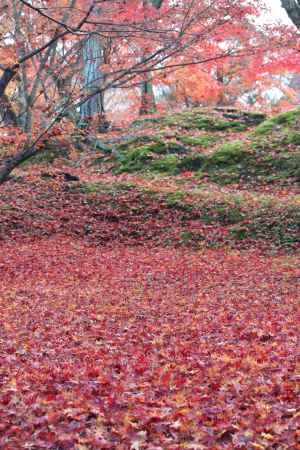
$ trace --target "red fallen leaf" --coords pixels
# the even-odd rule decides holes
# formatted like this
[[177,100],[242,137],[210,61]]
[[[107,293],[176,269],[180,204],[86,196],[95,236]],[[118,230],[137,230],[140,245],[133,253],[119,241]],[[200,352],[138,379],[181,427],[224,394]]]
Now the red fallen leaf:
[[27,397],[24,399],[24,403],[29,406],[31,406],[35,403],[36,403],[38,396],[37,394],[31,394],[31,395]]
[[49,431],[40,431],[37,436],[37,437],[40,441],[44,441],[48,443],[55,443],[57,439],[57,435],[53,432]]
[[6,353],[11,354],[17,353],[15,352],[17,351],[15,347],[7,347],[6,349]]
[[135,363],[133,367],[135,372],[139,375],[143,375],[148,368],[147,363],[147,361],[144,356],[140,356],[136,363]]
[[59,422],[61,413],[58,411],[51,411],[47,413],[47,420],[48,424],[52,425]]
[[[89,378],[96,378],[100,376],[102,371],[101,370],[100,368],[96,367],[92,367],[88,368],[86,373]],[[102,380],[104,381],[103,385],[104,383],[105,385],[107,380]],[[101,382],[102,384],[102,381]]]
[[0,402],[4,405],[8,405],[10,402],[13,396],[13,395],[12,391],[10,394],[9,392],[5,394],[0,397]]
[[166,386],[165,387],[169,386],[172,376],[172,370],[168,370],[164,372],[161,376],[161,382],[162,386]]
[[232,442],[232,441],[234,434],[238,432],[239,431],[238,427],[230,427],[220,433],[217,438],[217,441],[221,443],[227,443]]
[[5,450],[22,450],[22,449],[17,443],[13,443],[11,444],[7,443],[3,445],[2,449]]
[[102,438],[97,437],[92,439],[91,438],[90,442],[87,442],[87,444],[90,444],[96,447],[93,448],[106,450],[112,450],[114,449],[114,445],[112,445],[112,443]]
[[[128,450],[138,432],[147,430],[146,447],[183,448],[183,442],[199,448],[209,448],[227,445],[216,440],[233,441],[238,434],[236,446],[261,444],[262,432],[276,435],[276,444],[296,448],[297,424],[296,360],[299,329],[297,319],[299,285],[290,279],[296,271],[299,258],[284,255],[269,257],[256,248],[243,252],[219,249],[196,252],[187,249],[149,248],[138,249],[121,245],[94,247],[78,240],[56,237],[1,245],[0,321],[9,326],[0,329],[0,352],[4,355],[7,342],[18,349],[26,345],[26,354],[1,359],[0,375],[1,387],[0,400],[12,393],[11,401],[0,408],[0,424],[8,424],[0,434],[0,450],[9,437],[9,427],[16,426],[22,431],[12,436],[15,450],[28,444],[42,448],[62,448],[61,441],[71,448],[80,446]],[[40,431],[56,433],[58,439],[52,443],[36,437]],[[244,330],[259,330],[250,342],[240,337]],[[231,423],[235,423],[239,431],[231,434]],[[258,336],[273,335],[262,343]],[[101,313],[101,324],[93,319]],[[101,340],[95,339],[98,335],[101,326]],[[93,443],[97,435],[98,444]]]
[[10,427],[8,431],[9,436],[18,435],[22,432],[22,428],[23,427],[14,425]]

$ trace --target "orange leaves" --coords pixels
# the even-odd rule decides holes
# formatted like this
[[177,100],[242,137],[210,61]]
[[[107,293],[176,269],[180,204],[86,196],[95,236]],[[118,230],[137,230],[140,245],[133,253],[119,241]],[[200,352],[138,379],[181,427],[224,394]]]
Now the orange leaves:
[[210,103],[216,103],[220,93],[220,88],[216,82],[209,73],[196,66],[189,67],[186,67],[179,70],[171,77],[169,82],[175,92],[176,96],[183,101],[187,98],[189,98],[196,102],[199,102],[203,104]]

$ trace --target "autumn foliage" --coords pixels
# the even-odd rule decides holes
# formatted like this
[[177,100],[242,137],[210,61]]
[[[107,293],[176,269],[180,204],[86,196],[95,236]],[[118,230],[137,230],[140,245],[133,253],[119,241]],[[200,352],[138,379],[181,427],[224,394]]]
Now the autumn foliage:
[[[293,27],[261,23],[264,1],[236,0],[162,0],[99,1],[89,0],[0,0],[0,437],[0,450],[237,450],[300,450],[299,354],[300,134],[300,108],[270,118],[261,111],[273,110],[264,93],[278,87],[285,94],[277,109],[290,109],[296,95],[284,82],[300,68],[299,37]],[[100,110],[88,117],[86,111],[94,111],[95,100]],[[97,80],[89,78],[90,71],[98,75]],[[250,100],[255,102],[255,110],[249,110]]]
[[[202,184],[188,171],[176,176],[148,177],[144,175],[100,173],[90,162],[96,153],[86,153],[80,168],[71,167],[77,160],[36,163],[20,169],[16,177],[3,186],[0,204],[1,217],[0,288],[0,447],[4,450],[19,450],[27,448],[93,450],[100,449],[123,450],[244,449],[299,448],[299,402],[297,388],[299,377],[298,345],[299,333],[299,256],[298,185],[256,185],[251,193],[246,182],[225,187],[209,182]],[[238,224],[241,231],[249,229],[249,235],[233,233]],[[234,195],[239,195],[239,208],[234,201]]]
[[[16,136],[8,154],[1,158],[0,182],[4,182],[15,167],[38,152],[41,145],[49,136],[70,133],[74,127],[97,114],[99,121],[105,116],[107,99],[111,95],[112,110],[106,111],[113,116],[122,108],[133,111],[150,112],[156,107],[153,88],[164,90],[175,101],[188,106],[195,104],[225,104],[234,105],[251,92],[258,106],[265,106],[264,92],[269,86],[282,85],[276,77],[278,73],[283,75],[299,70],[299,52],[296,32],[292,28],[276,24],[270,26],[257,24],[265,4],[261,1],[220,0],[208,3],[202,0],[181,2],[146,0],[102,2],[100,7],[94,0],[31,2],[24,0],[2,1],[0,3],[1,30],[0,53],[1,58],[0,99],[0,115],[5,128],[0,140],[5,142],[10,134]],[[286,106],[294,100],[291,91],[282,87]],[[98,49],[94,55],[84,57],[94,45]],[[99,103],[95,111],[88,103],[94,101]],[[120,106],[124,92],[127,99]],[[84,116],[84,109],[89,112],[89,117]],[[94,72],[93,78],[89,79],[89,72]]]
[[222,249],[195,253],[187,250],[132,248],[116,245],[112,248],[92,247],[81,241],[62,236],[2,245],[1,262],[1,347],[0,442],[2,450],[21,449],[29,447],[51,449],[127,449],[242,448],[265,449],[274,446],[296,450],[299,437],[297,386],[298,375],[297,346],[299,311],[299,268],[295,257],[266,257],[255,249],[243,253]]

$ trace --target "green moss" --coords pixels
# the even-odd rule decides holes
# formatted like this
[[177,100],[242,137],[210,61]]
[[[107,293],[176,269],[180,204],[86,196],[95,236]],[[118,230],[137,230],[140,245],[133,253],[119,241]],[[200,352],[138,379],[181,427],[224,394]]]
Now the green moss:
[[140,147],[142,144],[149,143],[157,143],[158,145],[163,144],[163,142],[160,137],[156,136],[153,136],[146,135],[142,136],[133,136],[132,138],[128,139],[124,142],[121,143],[116,147],[118,151],[123,152],[129,151],[130,150],[136,147]]
[[269,133],[273,130],[274,124],[271,118],[270,120],[266,121],[261,124],[256,128],[255,133],[257,135],[261,135]]
[[[178,191],[166,194],[152,190],[142,189],[130,183],[115,183],[111,184],[101,183],[83,183],[79,186],[74,187],[74,193],[80,191],[86,194],[103,194],[111,196],[110,204],[117,210],[128,211],[130,208],[130,214],[140,216],[146,219],[149,213],[148,205],[155,201],[155,205],[160,204],[160,214],[165,215],[165,207],[178,211],[177,216],[179,223],[183,226],[181,235],[178,242],[183,245],[194,244],[201,241],[205,241],[207,245],[211,245],[210,237],[204,236],[185,227],[190,220],[197,220],[204,223],[221,225],[227,229],[228,244],[247,239],[269,241],[275,246],[296,246],[300,241],[300,205],[270,200],[268,197],[257,198],[255,202],[250,201],[242,195],[226,194],[221,199],[208,191],[199,191],[197,195],[193,194],[192,197],[184,191]],[[136,198],[139,203],[124,204],[124,192],[135,190],[140,194]],[[93,202],[97,201],[97,197],[92,196]]]
[[204,169],[211,169],[215,167],[231,166],[243,162],[247,159],[249,155],[245,148],[244,143],[240,141],[234,141],[236,142],[223,144],[218,150],[208,157]]
[[244,115],[255,120],[257,120],[264,121],[266,118],[267,117],[265,113],[260,112],[256,112],[246,111],[248,112],[244,112]]
[[186,195],[184,192],[178,191],[173,193],[168,194],[164,197],[166,205],[170,208],[185,211],[189,211],[193,209],[192,205],[190,205],[184,202]]
[[44,163],[51,164],[60,156],[58,152],[49,151],[45,150],[34,156],[28,160],[28,162],[23,163],[25,164],[29,163],[36,164],[40,164]]
[[246,125],[241,122],[237,121],[227,121],[210,118],[202,118],[197,121],[197,127],[198,129],[202,129],[214,131],[223,131],[227,130],[240,131],[244,131],[247,129]]
[[80,188],[80,191],[87,194],[92,194],[96,193],[105,192],[104,187],[102,183],[82,183],[79,188]]
[[187,153],[187,149],[183,146],[177,142],[175,141],[169,141],[168,144],[168,153],[175,154],[183,154]]
[[[191,147],[195,146],[210,147],[220,138],[210,133],[200,136],[179,136],[176,131],[171,141],[169,128],[165,136],[160,135],[152,136],[148,135],[134,137],[130,140],[120,144],[117,148],[118,152],[117,159],[113,159],[109,156],[102,158],[99,163],[110,162],[114,164],[114,173],[132,172],[143,172],[150,175],[158,173],[177,174],[183,171],[191,171],[197,173],[198,177],[206,178],[220,184],[231,184],[243,181],[250,183],[284,183],[296,181],[300,182],[299,153],[295,147],[300,144],[300,131],[296,129],[298,118],[300,121],[300,108],[287,112],[262,123],[256,130],[262,130],[272,129],[276,124],[281,127],[275,133],[252,135],[244,141],[227,142],[208,155],[193,152]],[[206,128],[212,131],[236,130],[245,129],[245,125],[236,119],[224,120],[216,115],[197,110],[193,110],[170,115],[160,119],[161,125],[172,125],[182,128]],[[265,116],[261,113],[237,112],[242,116],[256,120],[260,120]]]
[[91,164],[94,165],[101,165],[106,162],[108,162],[106,157],[104,156],[100,156],[102,157],[98,157],[94,159],[93,160]]
[[[213,153],[209,155],[197,154],[188,155],[180,158],[176,155],[168,154],[164,154],[169,150],[164,145],[150,144],[135,149],[121,155],[115,169],[115,173],[144,171],[173,174],[179,173],[183,171],[189,171],[198,172],[199,176],[208,177],[214,182],[222,184],[231,184],[239,182],[242,179],[251,182],[263,182],[272,183],[285,182],[288,180],[300,181],[300,152],[286,152],[283,145],[281,150],[276,147],[270,152],[267,145],[263,146],[257,144],[250,146],[240,141],[223,144]],[[156,155],[162,155],[158,159]]]
[[147,125],[157,124],[161,123],[162,118],[154,118],[148,117],[150,118],[139,119],[135,120],[131,125],[132,127],[136,128]]
[[159,192],[152,189],[151,188],[139,187],[139,192],[140,192],[150,198],[150,199],[157,200],[160,198],[160,194]]
[[297,108],[278,115],[269,120],[265,121],[256,128],[255,133],[257,135],[263,135],[272,132],[275,127],[278,126],[286,125],[293,126],[295,123],[300,121],[300,108]]
[[135,185],[131,183],[116,183],[110,184],[98,182],[92,183],[85,182],[87,183],[84,183],[80,184],[79,188],[81,192],[88,194],[96,194],[94,193],[101,194],[112,194],[112,195],[123,192],[128,192],[134,189],[135,189]]
[[217,140],[217,137],[209,135],[205,135],[201,136],[181,136],[178,138],[182,143],[193,146],[200,146],[205,148],[209,147],[214,144]]
[[150,166],[150,170],[151,170],[155,172],[159,172],[173,174],[178,173],[177,165],[178,163],[178,159],[176,155],[168,155],[164,157],[153,161]]
[[238,169],[229,171],[224,169],[222,170],[215,171],[210,174],[210,180],[214,182],[219,184],[224,185],[236,184],[240,182],[241,178],[241,174],[239,170]]
[[236,204],[231,198],[225,199],[221,201],[202,197],[199,206],[199,220],[211,224],[215,223],[219,223],[223,225],[230,225],[238,223],[244,220],[245,214],[243,211],[243,205]]
[[206,161],[206,157],[203,155],[190,155],[183,158],[183,159],[179,161],[177,166],[180,171],[197,171],[201,168],[202,168],[205,161]]
[[243,122],[234,120],[228,121],[223,120],[216,116],[210,116],[200,111],[196,110],[192,111],[186,112],[170,115],[164,118],[165,119],[161,122],[165,125],[170,126],[176,126],[185,129],[198,129],[212,131],[224,131],[228,130],[239,131],[243,131],[247,128]]
[[153,158],[150,154],[150,150],[146,146],[132,150],[127,153],[121,155],[119,158],[118,164],[114,171],[117,173],[121,173],[126,172],[131,173],[139,171],[144,170],[147,165]]
[[294,178],[298,181],[300,181],[300,152],[295,153],[291,153],[281,157],[272,161],[272,165],[275,170],[275,174],[276,174],[282,178]]
[[11,205],[8,204],[0,206],[0,211],[3,212],[10,212],[18,210],[13,206]]
[[300,134],[299,132],[297,133],[287,133],[287,134],[284,139],[284,143],[289,144],[293,144],[299,146],[300,146]]
[[287,124],[292,125],[295,121],[300,119],[300,107],[295,109],[294,109],[278,115],[273,119],[275,124]]
[[144,150],[158,154],[165,154],[167,150],[167,147],[165,143],[163,142],[156,142],[143,146],[145,147],[140,147],[140,150],[144,149]]
[[65,149],[52,150],[45,149],[40,152],[23,163],[23,165],[34,164],[52,164],[56,159],[61,158],[68,158],[68,151]]
[[187,120],[192,118],[191,114],[183,112],[183,113],[169,115],[163,118],[163,125],[170,126],[179,126],[185,123],[186,123]]
[[286,246],[300,243],[300,207],[296,205],[289,205],[284,208],[273,205],[273,207],[259,209],[256,211],[248,222],[246,227],[249,235],[250,236],[256,239],[269,240],[274,243]]
[[196,245],[200,243],[201,242],[205,241],[205,236],[199,233],[187,231],[183,231],[185,232],[182,232],[180,237],[181,239],[180,243],[184,245],[190,244],[194,244]]
[[215,205],[215,212],[218,222],[219,222],[226,225],[235,224],[240,222],[244,219],[244,215],[241,211],[240,207],[236,206],[231,203],[221,203]]
[[249,237],[250,234],[249,231],[246,226],[240,225],[234,227],[229,230],[229,235],[236,240],[243,240]]

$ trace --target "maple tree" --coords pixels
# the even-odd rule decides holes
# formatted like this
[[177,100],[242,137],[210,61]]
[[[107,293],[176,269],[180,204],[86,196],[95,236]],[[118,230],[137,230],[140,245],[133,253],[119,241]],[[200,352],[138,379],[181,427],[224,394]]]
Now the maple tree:
[[[244,450],[299,449],[299,257],[300,107],[271,118],[259,111],[242,111],[233,107],[243,94],[255,91],[259,99],[264,89],[276,85],[270,77],[299,71],[299,39],[294,27],[257,24],[263,2],[243,0],[190,0],[186,1],[150,0],[111,1],[73,0],[0,0],[0,184],[0,450],[206,450],[239,449]],[[180,103],[201,107],[165,112],[153,94],[162,86]],[[108,128],[121,109],[137,120],[120,121],[122,127]],[[115,102],[113,116],[106,106],[109,95]],[[137,116],[156,107],[156,114]]]
[[268,108],[268,101],[263,97],[263,93],[276,86],[286,92],[287,90],[280,81],[278,75],[290,74],[299,72],[299,54],[295,46],[295,33],[281,25],[276,27],[267,25],[259,26],[253,23],[253,18],[247,16],[231,27],[229,35],[220,42],[212,36],[210,40],[210,44],[217,54],[218,48],[228,41],[237,50],[234,58],[223,58],[219,60],[214,60],[199,66],[184,67],[169,75],[170,82],[177,99],[183,101],[187,106],[203,105],[236,106],[246,94],[254,95],[256,107]]
[[[0,96],[2,123],[13,128],[5,133],[4,141],[10,141],[11,150],[7,158],[2,159],[0,182],[5,181],[13,169],[23,161],[40,151],[50,132],[57,135],[68,133],[77,122],[79,108],[83,119],[96,112],[104,117],[103,98],[108,90],[143,85],[142,103],[151,96],[151,78],[160,79],[160,75],[166,79],[164,73],[177,68],[208,63],[230,57],[235,58],[245,51],[252,53],[260,47],[250,35],[244,46],[237,47],[230,37],[236,33],[240,36],[245,31],[243,22],[250,15],[259,14],[260,2],[220,0],[207,4],[203,0],[174,3],[169,1],[156,3],[135,1],[125,2],[104,2],[100,7],[92,0],[83,2],[79,0],[36,2],[31,3],[25,0],[14,0],[9,4],[2,0],[0,11],[3,23],[8,23],[2,29]],[[82,50],[88,56],[92,48],[99,47],[98,56],[80,57]]]

